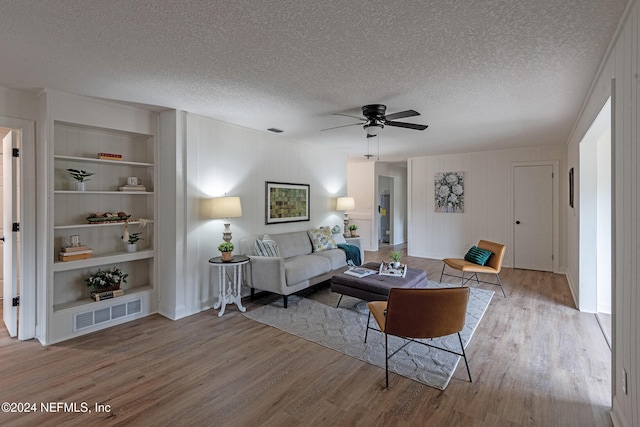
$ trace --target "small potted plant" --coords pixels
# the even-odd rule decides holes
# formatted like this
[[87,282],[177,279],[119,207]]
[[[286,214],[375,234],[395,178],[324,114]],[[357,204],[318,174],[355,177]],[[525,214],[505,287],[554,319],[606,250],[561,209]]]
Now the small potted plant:
[[234,246],[233,243],[229,242],[223,242],[218,246],[218,250],[222,253],[221,254],[222,261],[231,261],[233,257],[232,252],[234,250]]
[[393,267],[395,268],[399,268],[401,265],[400,261],[401,257],[401,252],[397,251],[392,251],[390,254],[390,256],[393,262]]
[[[137,252],[137,242],[140,240],[144,240],[139,236],[141,236],[142,232],[134,232],[136,233],[131,233],[128,238],[125,242],[125,248],[127,252]],[[124,235],[123,238],[124,240]]]
[[93,288],[97,291],[110,291],[120,289],[120,285],[127,282],[126,281],[128,274],[123,272],[119,267],[112,267],[111,269],[99,270],[97,272],[86,279],[87,286]]
[[348,228],[349,228],[351,237],[356,237],[356,231],[358,228],[359,227],[355,224],[350,224]]
[[69,168],[67,170],[70,175],[76,182],[76,191],[85,191],[85,182],[90,179],[87,178],[95,174],[87,171]]

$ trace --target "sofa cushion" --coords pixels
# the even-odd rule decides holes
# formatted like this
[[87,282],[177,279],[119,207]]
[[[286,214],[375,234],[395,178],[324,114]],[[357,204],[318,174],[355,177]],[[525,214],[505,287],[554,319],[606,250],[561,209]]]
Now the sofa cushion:
[[286,259],[295,256],[306,255],[312,253],[312,248],[311,243],[306,231],[301,231],[297,232],[292,232],[276,234],[271,235],[272,239],[277,243],[281,256]]
[[312,244],[313,252],[321,252],[325,250],[336,249],[337,247],[330,228],[328,227],[321,227],[317,229],[312,229],[307,232]]
[[344,252],[342,249],[333,249],[331,250],[326,250],[321,252],[313,253],[313,256],[321,257],[325,258],[329,260],[331,265],[331,269],[334,270],[347,266],[345,250]]
[[262,240],[256,238],[254,250],[255,255],[261,256],[274,257],[281,257],[280,252],[276,242],[267,234],[265,234]]
[[285,270],[286,282],[288,286],[296,284],[314,277],[331,271],[331,263],[329,259],[312,255],[305,255],[301,256],[297,256],[285,259]]

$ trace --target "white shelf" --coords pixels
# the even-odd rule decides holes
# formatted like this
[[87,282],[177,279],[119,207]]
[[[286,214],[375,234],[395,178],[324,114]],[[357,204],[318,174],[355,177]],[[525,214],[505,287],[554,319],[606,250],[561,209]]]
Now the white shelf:
[[94,195],[98,194],[119,195],[153,195],[155,192],[139,191],[85,191],[63,190],[55,190],[54,193],[57,194],[70,194],[83,195],[89,194]]
[[[83,228],[102,227],[118,226],[122,226],[126,223],[123,221],[116,221],[118,222],[98,223],[85,223],[81,224],[61,225],[54,226],[54,230],[75,229]],[[136,220],[130,221],[127,224],[132,225],[140,224],[140,221]],[[148,220],[147,223],[151,224],[155,221],[151,220]]]
[[54,159],[59,160],[75,161],[91,163],[99,163],[113,165],[115,166],[120,165],[128,166],[145,167],[154,167],[153,163],[134,162],[121,160],[109,160],[92,158],[71,156],[59,155],[54,155]]
[[145,249],[133,253],[125,252],[119,252],[101,255],[86,259],[73,261],[55,261],[53,265],[53,272],[59,272],[78,269],[95,267],[107,264],[111,264],[153,258],[155,254],[152,249]]
[[124,296],[98,301],[94,301],[89,298],[73,301],[71,301],[59,304],[53,306],[53,311],[56,312],[64,310],[74,309],[78,307],[86,306],[87,311],[88,310],[100,308],[100,306],[107,306],[112,304],[122,298],[144,292],[152,292],[152,286],[142,286],[131,289],[124,289]]

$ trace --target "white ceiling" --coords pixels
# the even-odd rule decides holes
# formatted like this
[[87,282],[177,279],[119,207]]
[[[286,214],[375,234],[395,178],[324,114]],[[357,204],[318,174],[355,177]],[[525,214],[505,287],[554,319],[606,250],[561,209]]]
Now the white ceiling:
[[74,93],[180,109],[263,131],[272,127],[284,129],[283,137],[347,151],[353,159],[364,159],[368,145],[361,125],[321,132],[325,128],[358,122],[332,112],[360,116],[362,105],[376,103],[387,104],[387,114],[414,108],[423,115],[400,120],[430,125],[424,132],[386,127],[377,138],[370,139],[371,151],[387,162],[416,156],[512,147],[565,143],[628,1],[624,0],[426,0],[419,1],[335,0],[236,0],[232,1],[162,0],[0,0],[0,85],[15,88],[47,88]]

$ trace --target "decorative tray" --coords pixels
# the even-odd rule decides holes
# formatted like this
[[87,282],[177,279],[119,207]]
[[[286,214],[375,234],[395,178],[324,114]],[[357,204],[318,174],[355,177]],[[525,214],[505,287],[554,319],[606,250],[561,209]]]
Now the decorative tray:
[[123,222],[127,220],[132,216],[130,215],[120,216],[114,215],[116,216],[102,217],[87,217],[86,220],[90,223],[106,223]]
[[384,262],[380,264],[379,275],[391,276],[400,277],[404,278],[406,276],[407,268],[406,264],[401,264],[397,267],[394,267],[393,263],[384,263]]

